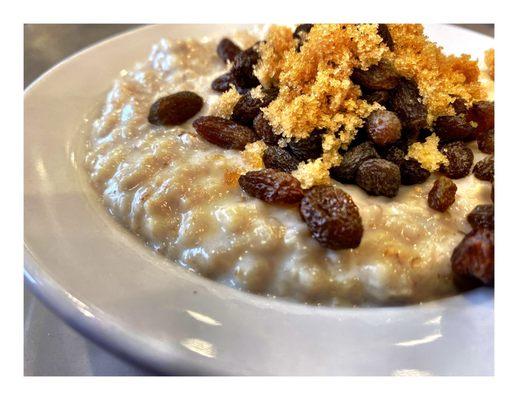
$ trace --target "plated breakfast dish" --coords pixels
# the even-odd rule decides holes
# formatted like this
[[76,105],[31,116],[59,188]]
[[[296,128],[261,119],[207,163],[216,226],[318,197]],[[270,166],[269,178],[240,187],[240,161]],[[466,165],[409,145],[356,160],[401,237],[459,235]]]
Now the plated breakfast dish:
[[421,25],[345,24],[303,24],[295,28],[271,26],[264,32],[258,28],[227,37],[198,40],[163,40],[154,46],[147,60],[120,74],[107,96],[101,113],[89,132],[85,165],[91,181],[110,213],[157,252],[206,277],[242,290],[304,302],[331,305],[355,305],[412,303],[448,295],[475,284],[493,285],[494,273],[493,171],[494,131],[492,84],[494,77],[494,53],[488,50],[483,68],[468,56],[447,56],[424,35]]

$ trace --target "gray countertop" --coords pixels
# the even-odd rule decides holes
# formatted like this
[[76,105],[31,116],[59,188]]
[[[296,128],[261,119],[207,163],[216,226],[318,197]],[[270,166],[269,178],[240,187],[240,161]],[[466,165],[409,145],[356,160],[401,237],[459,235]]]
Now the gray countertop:
[[[152,371],[147,371],[119,358],[85,338],[67,325],[50,311],[32,294],[28,288],[24,286],[24,375],[29,376],[47,376],[132,375],[152,375]],[[82,25],[24,25],[24,87],[26,87],[48,69],[70,55],[100,40],[138,26],[139,25],[98,25],[94,24]]]
[[[51,312],[25,287],[24,296],[24,374],[41,376],[58,375],[150,375],[154,373],[138,367],[106,351],[82,336],[63,322]],[[106,24],[83,24],[79,25],[67,24],[54,25],[50,24],[24,25],[24,87],[26,87],[44,72],[60,61],[83,48],[108,37],[140,25]],[[463,26],[491,36],[494,36],[494,26],[490,24],[471,24]]]

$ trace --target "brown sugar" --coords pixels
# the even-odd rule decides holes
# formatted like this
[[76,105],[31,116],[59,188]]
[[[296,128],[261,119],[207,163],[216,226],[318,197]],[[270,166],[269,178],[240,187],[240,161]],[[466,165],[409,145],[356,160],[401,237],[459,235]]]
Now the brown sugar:
[[233,109],[235,105],[239,100],[241,96],[233,85],[232,85],[230,89],[225,92],[219,97],[217,102],[211,106],[210,114],[216,116],[224,118],[229,118],[232,114]]
[[264,42],[259,45],[259,51],[261,56],[261,60],[255,69],[255,74],[263,85],[268,88],[273,84],[278,82],[280,73],[286,68],[285,64],[286,60],[285,55],[289,50],[294,49],[296,44],[293,38],[291,29],[287,27],[273,25],[268,31]]
[[[428,121],[430,125],[437,116],[454,114],[452,102],[459,97],[468,104],[486,98],[486,91],[479,81],[479,69],[476,62],[467,55],[457,57],[444,55],[440,47],[427,39],[421,24],[402,24],[388,25],[394,44],[394,51],[390,51],[378,34],[378,24],[315,24],[298,50],[290,28],[272,25],[266,36],[266,40],[259,45],[260,61],[256,66],[254,72],[264,87],[276,86],[279,90],[278,97],[262,110],[276,134],[281,135],[280,145],[307,137],[314,131],[324,129],[322,157],[312,161],[302,162],[293,174],[300,180],[304,188],[330,181],[329,169],[339,164],[342,157],[338,150],[347,148],[372,111],[384,107],[377,103],[370,104],[362,98],[361,88],[350,80],[353,69],[366,70],[384,60],[393,64],[399,75],[415,81],[428,111]],[[437,148],[437,138],[434,134],[423,144],[417,144],[410,149],[410,156],[417,159],[427,170],[434,171],[445,161]],[[248,153],[256,150],[249,148]]]
[[239,169],[235,168],[229,168],[224,171],[224,181],[227,186],[231,188],[237,187],[239,178],[243,172]]
[[428,122],[431,123],[437,116],[446,115],[452,115],[454,111],[450,104],[457,98],[461,98],[468,104],[485,98],[485,90],[478,80],[480,71],[475,60],[471,60],[469,55],[464,54],[459,57],[452,55],[447,56],[442,53],[442,48],[430,41],[424,34],[424,27],[419,24],[397,24],[388,26],[394,42],[394,51],[390,56],[398,72],[405,77],[416,81],[425,104],[428,109]]
[[486,50],[484,59],[486,67],[488,71],[488,73],[492,80],[494,80],[495,68],[494,49],[491,48],[491,49]]
[[366,69],[371,65],[377,63],[388,49],[381,41],[381,37],[377,35],[377,24],[355,25],[323,24],[313,26],[299,52],[297,53],[291,31],[275,26],[270,29],[266,42],[259,47],[261,58],[256,74],[263,85],[277,84],[280,90],[279,95],[264,111],[275,131],[281,133],[287,138],[306,138],[315,128],[324,128],[333,133],[339,131],[343,142],[349,142],[357,129],[374,108],[365,101],[359,98],[361,94],[360,88],[352,83],[350,77],[353,68],[358,67]]
[[264,164],[262,159],[262,155],[267,147],[267,145],[261,140],[250,143],[247,144],[241,154],[242,154],[245,165],[226,169],[224,172],[224,180],[226,185],[230,187],[236,187],[238,184],[238,180],[240,176],[248,171],[257,170],[264,168]]
[[264,164],[262,158],[263,154],[267,147],[267,145],[261,140],[250,143],[248,143],[242,153],[243,157],[250,169],[259,169],[264,168]]
[[439,143],[439,137],[433,134],[426,138],[425,143],[415,142],[409,148],[407,158],[412,158],[418,161],[421,165],[424,168],[431,172],[438,170],[441,165],[448,165],[448,160],[444,154],[438,149]]

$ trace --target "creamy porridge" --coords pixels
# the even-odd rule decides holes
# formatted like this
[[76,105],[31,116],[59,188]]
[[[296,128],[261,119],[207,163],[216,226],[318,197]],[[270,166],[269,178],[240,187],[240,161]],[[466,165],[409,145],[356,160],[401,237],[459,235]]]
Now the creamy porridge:
[[[313,239],[297,208],[289,205],[271,205],[248,195],[235,182],[235,175],[254,168],[254,161],[246,152],[222,149],[204,140],[192,128],[192,119],[179,126],[165,127],[151,125],[147,119],[151,104],[159,98],[178,91],[193,91],[204,99],[204,107],[197,116],[219,112],[221,94],[211,90],[211,82],[229,69],[217,56],[215,49],[220,38],[201,40],[163,40],[154,46],[147,60],[130,71],[123,71],[108,94],[100,116],[93,124],[88,141],[86,167],[94,187],[101,194],[105,207],[128,229],[142,238],[150,247],[187,268],[230,286],[253,292],[293,299],[297,301],[335,305],[415,302],[454,293],[450,259],[453,249],[471,229],[465,217],[476,205],[491,203],[491,183],[480,180],[471,174],[455,181],[457,188],[456,200],[446,212],[440,213],[428,207],[427,196],[434,182],[435,173],[423,184],[400,187],[396,197],[370,196],[356,185],[332,182],[351,196],[359,209],[364,229],[361,245],[356,249],[333,250],[323,247]],[[235,34],[232,39],[244,48],[254,43],[255,32]],[[476,144],[469,144],[477,161],[483,157]]]

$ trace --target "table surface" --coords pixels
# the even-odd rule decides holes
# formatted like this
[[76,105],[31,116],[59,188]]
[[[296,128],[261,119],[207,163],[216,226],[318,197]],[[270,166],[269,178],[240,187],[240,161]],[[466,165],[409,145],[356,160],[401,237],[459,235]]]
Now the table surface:
[[[154,375],[153,371],[148,371],[119,358],[88,340],[71,328],[44,306],[25,285],[24,290],[24,372],[26,376],[65,376],[114,375],[119,376]],[[63,59],[83,48],[105,38],[139,26],[123,24],[97,25],[93,24],[83,25],[24,25],[24,87],[26,87],[48,69]]]
[[[32,294],[28,288],[24,286],[24,372],[26,376],[61,376],[114,375],[119,376],[154,375],[154,372],[141,368],[114,355],[85,338],[67,325],[50,311]],[[108,37],[139,26],[127,24],[29,24],[24,26],[24,87],[26,87],[43,73],[61,60],[85,47]],[[463,26],[491,36],[494,36],[494,24],[468,24]]]

